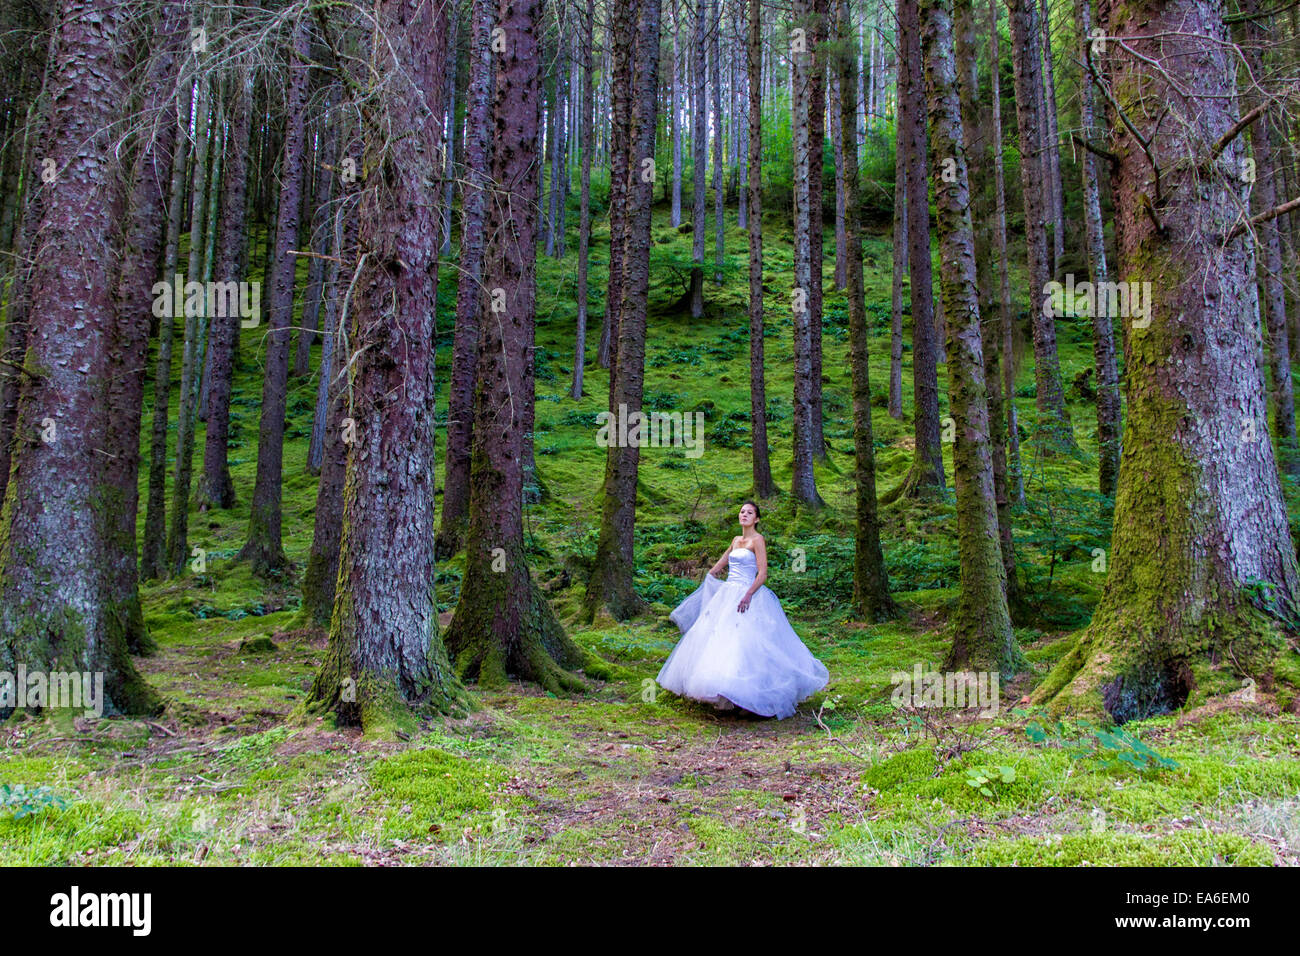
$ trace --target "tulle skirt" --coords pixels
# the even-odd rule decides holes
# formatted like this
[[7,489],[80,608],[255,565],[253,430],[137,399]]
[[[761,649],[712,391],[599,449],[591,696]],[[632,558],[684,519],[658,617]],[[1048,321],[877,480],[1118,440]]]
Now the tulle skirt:
[[742,614],[736,609],[750,583],[745,581],[723,581],[707,574],[703,583],[669,615],[684,633],[657,676],[658,685],[674,693],[725,709],[737,706],[756,714],[784,718],[792,715],[797,704],[825,686],[829,678],[827,668],[809,652],[788,622],[777,596],[764,585],[753,594],[748,610]]

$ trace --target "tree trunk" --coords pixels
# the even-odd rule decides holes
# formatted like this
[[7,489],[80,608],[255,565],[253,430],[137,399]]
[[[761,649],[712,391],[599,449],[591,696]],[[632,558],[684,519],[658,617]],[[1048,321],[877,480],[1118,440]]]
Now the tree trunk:
[[1050,162],[1042,149],[1038,132],[1043,124],[1040,108],[1042,81],[1036,0],[1008,0],[1021,160],[1021,178],[1024,203],[1030,310],[1033,327],[1037,408],[1041,419],[1035,438],[1036,444],[1045,452],[1073,448],[1074,441],[1062,385],[1054,322],[1040,307],[1041,297],[1047,295],[1052,266],[1049,259],[1046,220],[1050,212]]
[[1052,239],[1052,278],[1059,276],[1064,252],[1064,206],[1063,183],[1061,175],[1057,104],[1054,75],[1054,57],[1051,45],[1050,14],[1047,0],[1039,0],[1044,92],[1043,97],[1043,113],[1045,141],[1045,167],[1049,177],[1046,184],[1051,205],[1050,212],[1053,220]]
[[[228,447],[234,347],[243,319],[240,314],[210,317],[210,338],[211,374],[203,469],[196,492],[201,511],[213,508],[228,509],[235,503],[235,494],[228,463]],[[245,74],[235,77],[229,147],[229,156],[221,202],[220,242],[215,273],[219,282],[243,282],[242,264],[247,206],[247,168],[252,116],[253,75]]]
[[681,8],[679,0],[674,0],[672,11],[673,25],[672,48],[671,107],[672,111],[671,128],[673,155],[673,170],[671,208],[671,225],[675,229],[682,224],[682,174],[683,160],[682,109],[683,98],[681,94],[682,75],[681,64]]
[[856,137],[853,133],[857,98],[855,45],[847,0],[839,0],[838,19],[838,98],[840,129],[845,132],[837,138],[838,167],[843,170],[844,199],[845,277],[849,312],[855,459],[855,505],[856,515],[853,602],[859,614],[872,623],[895,616],[899,611],[889,594],[888,578],[881,545],[877,505],[868,345],[859,218],[860,202]]
[[1220,0],[1103,0],[1099,12],[1108,42],[1111,94],[1121,115],[1112,116],[1110,147],[1120,161],[1112,171],[1121,280],[1159,283],[1147,312],[1124,335],[1128,419],[1116,498],[1114,532],[1105,589],[1090,626],[1034,693],[1034,699],[1080,711],[1105,712],[1118,722],[1170,711],[1190,698],[1239,689],[1241,677],[1264,678],[1287,647],[1283,630],[1295,633],[1300,577],[1267,424],[1267,394],[1258,360],[1260,335],[1251,302],[1256,265],[1249,236],[1223,240],[1248,203],[1249,184],[1242,182],[1243,141],[1238,135],[1211,161],[1211,149],[1238,119],[1235,48],[1228,42]]
[[270,274],[269,324],[259,432],[258,458],[247,540],[239,554],[239,560],[250,560],[255,574],[263,575],[286,568],[288,562],[283,550],[281,537],[283,446],[286,407],[290,331],[294,298],[295,257],[291,253],[297,237],[304,164],[305,117],[310,63],[306,22],[300,20],[294,25],[286,101],[286,127],[273,268]]
[[[573,375],[570,395],[575,401],[582,398],[588,312],[588,277],[591,225],[591,201],[590,186],[593,143],[594,107],[593,84],[594,0],[587,0],[582,46],[582,78],[580,128],[582,160],[580,179],[580,210],[577,291],[577,310]],[[680,219],[680,131],[677,113],[677,71],[674,59],[674,79],[673,98],[674,108],[673,131],[675,139],[676,161],[674,187],[674,218]],[[674,35],[674,51],[677,45]]]
[[[891,355],[888,408],[891,417],[897,420],[903,419],[902,392],[903,316],[903,285],[908,269],[908,248],[906,203],[907,193],[907,136],[902,119],[902,111],[911,108],[908,104],[900,104],[900,110],[895,127],[895,170],[892,251],[891,314]],[[907,66],[903,56],[903,45],[898,43],[897,68],[901,84],[907,75]]]
[[[1267,333],[1267,357],[1272,384],[1271,395],[1280,466],[1284,474],[1300,477],[1300,450],[1297,446],[1296,420],[1286,302],[1285,269],[1278,219],[1270,219],[1255,227],[1259,273],[1259,297]],[[1255,181],[1251,194],[1250,211],[1256,215],[1268,211],[1288,197],[1277,189],[1280,146],[1284,139],[1279,135],[1274,110],[1268,110],[1250,127]],[[1248,19],[1241,24],[1241,48],[1244,67],[1242,98],[1242,111],[1258,107],[1269,92],[1259,87],[1266,75],[1263,50],[1271,41],[1258,19]],[[1261,15],[1258,0],[1243,0],[1242,13]]]
[[713,148],[713,175],[715,234],[715,261],[714,282],[722,284],[725,247],[724,222],[723,159],[723,104],[721,80],[720,47],[721,23],[718,8],[718,0],[710,0],[710,19],[712,23],[710,83],[713,106],[714,127]]
[[915,447],[913,464],[900,489],[904,496],[925,499],[941,497],[945,492],[938,395],[938,358],[939,346],[933,296],[926,152],[925,93],[920,42],[920,24],[917,0],[899,0],[900,87],[899,96],[899,124],[904,136],[906,163],[906,199],[908,262],[912,324],[913,404]]
[[470,81],[467,96],[467,131],[465,149],[465,184],[462,191],[462,234],[458,275],[458,287],[446,437],[447,445],[443,495],[438,534],[438,554],[446,556],[459,551],[469,511],[471,454],[474,414],[474,394],[478,365],[479,320],[484,298],[481,281],[484,243],[483,231],[492,148],[491,111],[493,55],[490,48],[494,21],[493,0],[474,0],[471,13]]
[[808,320],[811,396],[811,444],[814,461],[824,461],[827,455],[823,424],[823,394],[822,384],[823,353],[822,342],[823,303],[824,216],[823,209],[823,158],[825,134],[825,81],[827,69],[827,54],[823,47],[827,34],[829,0],[809,0],[811,9],[811,69],[808,81],[808,123],[809,151],[808,175],[811,284],[807,286],[809,311]]
[[[840,103],[842,95],[841,83],[836,75],[830,79],[830,103],[831,135],[835,176],[835,258],[834,285],[837,290],[846,288],[845,261],[845,244],[847,240],[845,218],[845,171],[843,167],[844,150],[840,147],[843,136]],[[855,139],[853,151],[856,156],[857,151]]]
[[[350,389],[347,369],[334,359],[343,339],[339,325],[345,305],[350,306],[357,251],[356,181],[347,185],[332,217],[332,245],[338,258],[327,263],[324,291],[326,301],[316,411],[309,456],[316,455],[318,482],[312,542],[302,581],[302,617],[308,625],[328,628],[335,599],[342,528],[348,443],[343,432]],[[363,149],[354,128],[345,155],[359,158]],[[345,271],[338,260],[348,264]]]
[[148,653],[156,649],[144,623],[138,588],[137,539],[141,418],[144,396],[153,287],[166,229],[167,192],[178,130],[169,105],[187,32],[183,7],[177,3],[163,4],[153,28],[160,52],[150,60],[139,108],[143,115],[161,117],[156,129],[145,128],[137,140],[122,263],[114,304],[118,320],[117,344],[110,355],[114,365],[108,388],[108,419],[112,426],[103,436],[109,446],[98,463],[103,467],[114,498],[110,513],[116,523],[109,539],[111,567],[108,578],[109,600],[125,629],[125,640],[130,653]]
[[813,166],[820,166],[820,151],[814,152],[812,109],[812,91],[818,33],[812,0],[798,0],[794,7],[795,24],[803,33],[804,49],[791,52],[794,183],[794,248],[795,284],[792,294],[793,326],[793,427],[792,496],[798,503],[816,511],[825,504],[816,490],[814,462],[818,455],[813,327],[820,324],[819,298],[821,258],[814,233],[813,207],[820,205],[820,194],[814,190]]
[[[168,309],[160,319],[154,377],[150,451],[150,464],[145,526],[141,558],[141,578],[147,581],[164,574],[166,541],[166,483],[167,443],[175,318]],[[187,179],[186,175],[190,142],[188,133],[193,111],[187,83],[181,94],[180,143],[174,154],[169,195],[167,230],[163,258],[163,275],[170,284],[175,281],[179,260],[179,244]]]
[[[1097,378],[1099,493],[1108,498],[1114,498],[1118,479],[1121,438],[1121,405],[1112,316],[1105,309],[1094,309],[1092,317],[1094,336],[1094,360]],[[1094,290],[1109,279],[1095,158],[1091,152],[1084,150],[1081,156],[1083,199],[1090,277]],[[1080,122],[1083,135],[1089,143],[1094,140],[1095,117],[1095,99],[1091,77],[1085,71],[1081,81]],[[1092,43],[1091,0],[1077,0],[1076,11],[1083,62],[1089,62],[1088,45]]]
[[[310,349],[314,343],[319,326],[322,301],[322,291],[326,261],[318,255],[309,258],[307,282],[304,294],[302,318],[298,332],[292,374],[296,377],[307,376],[310,371]],[[329,241],[332,197],[335,175],[321,168],[313,198],[307,248],[326,256],[331,252]],[[326,125],[319,153],[324,163],[337,164],[337,124]]]
[[[981,342],[988,417],[988,435],[999,536],[1008,608],[1015,608],[1019,602],[1019,594],[1008,483],[1006,446],[1007,430],[1004,418],[1000,346],[1001,332],[1000,323],[987,319],[993,312],[993,286],[991,254],[987,229],[974,227],[974,222],[988,223],[989,215],[982,193],[971,189],[970,201],[978,303],[981,319]],[[978,77],[974,10],[972,0],[952,0],[952,25],[955,36],[957,89],[961,112],[963,143],[966,154],[968,183],[982,183],[988,180],[988,147],[983,137],[978,102]]]
[[18,369],[23,363],[27,345],[32,293],[31,276],[34,257],[29,255],[50,191],[44,183],[33,182],[36,144],[43,143],[49,124],[49,85],[54,75],[53,64],[57,48],[52,42],[47,44],[46,67],[43,72],[40,89],[28,110],[22,159],[25,163],[22,210],[16,225],[13,245],[15,270],[7,291],[3,358],[6,364],[0,367],[0,503],[7,491],[22,379]]
[[[381,110],[364,110],[367,181],[358,225],[362,256],[352,328],[350,417],[356,422],[356,441],[348,456],[339,560],[339,581],[326,656],[309,696],[309,707],[334,713],[339,722],[385,733],[411,722],[408,708],[439,712],[457,710],[465,701],[437,632],[434,526],[434,357],[440,215],[443,72],[447,54],[447,8],[396,0],[379,0],[375,5],[375,72],[384,84]],[[390,147],[390,121],[406,131],[400,150]]]
[[952,0],[923,0],[920,13],[930,131],[930,152],[939,236],[942,302],[946,315],[950,410],[956,427],[953,461],[961,577],[961,591],[957,609],[950,621],[953,641],[945,669],[996,668],[1005,674],[1016,669],[1018,654],[1007,607],[1005,574],[999,544],[979,310],[973,232],[962,120],[953,55]]
[[[611,390],[611,410],[620,418],[641,412],[643,390],[653,195],[654,183],[641,173],[640,157],[653,157],[655,144],[659,16],[659,0],[641,0],[626,14],[635,18],[635,83],[630,122],[626,235],[622,296],[618,322],[619,331],[616,378]],[[594,616],[598,609],[606,609],[615,619],[624,620],[643,612],[647,606],[632,586],[635,567],[633,550],[640,446],[636,442],[611,440],[607,448],[601,528],[585,601],[587,613]]]
[[1020,455],[1019,429],[1015,401],[1015,379],[1014,324],[1012,312],[1007,245],[1007,220],[1000,81],[1000,32],[998,23],[997,0],[989,0],[992,42],[991,53],[991,100],[990,119],[995,193],[994,254],[998,270],[998,303],[1002,343],[1004,387],[1007,426],[1008,494],[1011,503],[1023,505],[1025,501]]
[[459,675],[490,685],[502,685],[509,675],[537,682],[552,691],[581,686],[564,668],[582,664],[582,653],[564,632],[547,601],[531,579],[525,552],[522,520],[524,408],[510,397],[527,394],[532,361],[529,352],[536,313],[535,265],[540,164],[536,149],[539,108],[539,33],[542,25],[540,0],[498,0],[496,25],[506,50],[495,56],[495,92],[491,125],[495,140],[490,177],[496,194],[487,211],[484,287],[493,290],[481,318],[467,558],[460,597],[445,640]]
[[11,473],[0,524],[0,669],[13,672],[20,663],[33,670],[102,673],[105,713],[157,713],[161,701],[136,670],[128,654],[122,608],[115,605],[113,546],[121,542],[117,511],[125,504],[103,464],[103,444],[113,428],[111,382],[121,337],[112,305],[122,253],[114,238],[125,213],[125,178],[114,166],[112,125],[119,120],[126,93],[128,12],[124,6],[81,0],[64,0],[55,40],[50,121],[42,143],[43,155],[53,161],[57,186],[50,190],[30,248],[42,250],[31,275],[31,321],[25,363],[27,369],[12,452]]
[[748,114],[748,186],[750,388],[751,394],[752,465],[755,497],[770,498],[777,493],[771,473],[767,435],[764,347],[762,228],[762,100],[761,66],[762,62],[761,0],[748,0],[748,39],[746,50],[749,85]]
[[[177,453],[173,477],[171,506],[172,520],[168,529],[164,574],[170,576],[181,574],[190,558],[188,542],[188,512],[197,410],[199,361],[198,356],[201,314],[207,305],[205,294],[197,310],[191,308],[191,301],[186,296],[182,368],[178,406]],[[186,282],[202,282],[204,244],[202,240],[207,193],[214,165],[211,133],[216,124],[215,91],[210,91],[205,71],[200,73],[199,90],[196,100],[195,143],[191,197],[188,268],[185,276]]]
[[692,41],[691,82],[692,141],[693,163],[692,271],[690,277],[690,317],[697,319],[703,316],[703,264],[705,251],[706,175],[708,138],[705,61],[707,18],[704,0],[695,0],[696,16]]

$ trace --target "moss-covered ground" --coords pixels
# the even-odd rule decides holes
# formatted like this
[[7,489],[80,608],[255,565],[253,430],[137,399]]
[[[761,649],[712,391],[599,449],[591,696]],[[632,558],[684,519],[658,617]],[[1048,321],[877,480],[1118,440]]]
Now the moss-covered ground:
[[[21,818],[0,806],[0,864],[174,863],[334,864],[769,864],[792,863],[1096,865],[1300,864],[1300,718],[1286,686],[1194,697],[1181,712],[1124,726],[1173,766],[1078,757],[1050,737],[1035,743],[1015,709],[1067,651],[1100,596],[1109,531],[1096,492],[1095,415],[1082,374],[1092,365],[1088,318],[1060,320],[1061,364],[1082,455],[1039,460],[1033,453],[1033,373],[1025,367],[1016,392],[1024,434],[1027,504],[1014,513],[1020,571],[1029,606],[1016,631],[1030,669],[1003,683],[1001,711],[991,720],[955,710],[900,710],[891,705],[892,673],[943,660],[945,619],[958,581],[951,505],[899,501],[881,508],[888,572],[905,616],[867,627],[852,616],[852,441],[844,295],[830,291],[834,252],[827,243],[824,390],[828,459],[816,469],[825,511],[799,513],[785,496],[763,504],[773,587],[800,635],[831,672],[830,685],[784,722],[725,716],[656,691],[652,680],[679,635],[666,616],[735,534],[735,513],[750,490],[745,235],[731,226],[724,284],[705,283],[709,315],[697,322],[676,310],[689,270],[690,239],[656,209],[646,390],[649,408],[706,414],[706,447],[697,459],[676,448],[643,450],[637,536],[637,586],[654,613],[629,623],[578,624],[584,565],[595,551],[604,450],[595,443],[595,414],[606,407],[607,374],[594,364],[608,235],[598,226],[592,260],[593,316],[584,399],[570,400],[576,241],[562,260],[539,258],[536,461],[545,497],[525,512],[533,571],[577,642],[611,665],[583,694],[560,698],[523,684],[473,695],[480,706],[463,718],[422,725],[409,739],[381,743],[318,721],[291,720],[323,655],[325,634],[299,625],[297,580],[309,547],[317,482],[305,469],[316,376],[291,383],[284,479],[285,548],[296,569],[269,582],[232,561],[244,538],[255,469],[263,330],[244,330],[231,421],[231,465],[239,500],[232,511],[190,514],[190,544],[206,552],[206,569],[143,587],[146,618],[160,651],[138,663],[169,704],[156,721],[15,719],[0,727],[0,784],[45,787],[65,801]],[[792,248],[788,222],[767,219],[767,373],[773,474],[782,490],[790,486]],[[880,492],[900,482],[912,456],[910,383],[902,422],[886,414],[891,244],[876,233],[865,244]],[[443,269],[438,345],[441,420],[451,357],[454,269]],[[444,625],[456,599],[463,559],[442,561],[437,584]]]

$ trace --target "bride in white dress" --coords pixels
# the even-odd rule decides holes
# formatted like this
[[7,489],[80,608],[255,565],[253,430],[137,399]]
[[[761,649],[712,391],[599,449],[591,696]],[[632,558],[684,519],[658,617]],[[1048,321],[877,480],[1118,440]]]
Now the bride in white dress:
[[[702,584],[669,615],[684,634],[658,674],[657,684],[675,694],[705,702],[723,710],[739,707],[755,714],[783,718],[793,715],[797,704],[825,686],[830,676],[825,666],[810,653],[790,625],[775,594],[764,585],[767,575],[765,540],[755,529],[760,512],[753,502],[745,502],[738,515],[742,531],[706,575]],[[729,569],[725,582],[715,577],[725,565]]]

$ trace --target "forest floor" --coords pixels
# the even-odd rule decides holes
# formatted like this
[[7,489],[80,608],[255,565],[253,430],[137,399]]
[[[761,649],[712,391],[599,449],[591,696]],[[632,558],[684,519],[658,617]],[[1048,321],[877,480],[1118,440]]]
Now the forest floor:
[[[379,741],[298,714],[327,638],[298,618],[298,580],[310,541],[316,482],[304,467],[316,376],[291,383],[285,463],[285,547],[295,569],[269,581],[232,561],[244,537],[255,466],[261,333],[247,329],[232,409],[231,466],[240,502],[228,513],[190,513],[191,545],[205,550],[205,569],[143,587],[146,620],[160,649],[137,663],[168,703],[156,720],[11,720],[0,727],[0,785],[49,788],[32,815],[0,812],[0,864],[743,864],[1300,865],[1300,718],[1290,697],[1258,690],[1192,700],[1183,711],[1124,725],[1132,737],[1112,738],[1072,719],[1040,734],[1020,702],[1070,648],[1100,594],[1109,533],[1095,490],[1095,410],[1088,397],[1089,319],[1060,320],[1061,361],[1082,453],[1039,460],[1026,431],[1026,505],[1015,511],[1016,543],[1027,604],[1016,625],[1026,669],[1003,685],[999,713],[892,706],[894,674],[943,660],[947,610],[956,595],[957,563],[952,504],[899,501],[881,507],[888,570],[903,616],[866,626],[851,614],[853,457],[844,297],[827,284],[824,338],[827,459],[816,471],[826,510],[800,513],[784,495],[763,505],[773,587],[800,636],[830,670],[830,685],[783,722],[725,715],[657,691],[652,680],[679,635],[666,616],[735,534],[735,514],[749,490],[747,329],[743,233],[729,229],[725,283],[706,283],[710,315],[695,324],[674,309],[689,269],[690,239],[656,213],[646,405],[706,414],[706,455],[692,460],[679,448],[643,452],[637,535],[637,586],[654,612],[630,623],[580,620],[581,570],[595,550],[604,451],[594,443],[595,414],[605,407],[606,373],[590,363],[583,400],[570,401],[574,259],[539,259],[536,455],[545,498],[526,512],[532,567],[576,641],[609,665],[584,693],[560,698],[526,685],[471,690],[476,707],[463,716],[425,722],[407,739]],[[865,243],[880,493],[898,484],[911,460],[910,386],[901,422],[887,416],[890,245],[878,235]],[[789,487],[790,323],[780,292],[792,283],[788,226],[770,219],[767,231],[769,417],[777,486]],[[454,269],[444,269],[438,335],[441,422],[450,354]],[[440,563],[437,587],[444,623],[458,592],[463,555]],[[1033,421],[1033,375],[1025,370],[1016,389],[1022,423]],[[591,273],[600,276],[608,234],[597,233]]]

